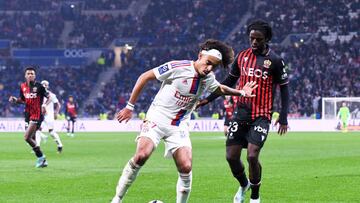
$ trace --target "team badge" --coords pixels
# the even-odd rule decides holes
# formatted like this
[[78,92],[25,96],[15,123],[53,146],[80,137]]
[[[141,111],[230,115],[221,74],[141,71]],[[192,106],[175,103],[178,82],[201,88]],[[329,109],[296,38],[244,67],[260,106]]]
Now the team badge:
[[244,57],[244,58],[245,63],[248,59],[248,57]]
[[33,87],[33,91],[32,89],[33,92],[37,92],[37,87]]
[[159,74],[161,75],[168,71],[169,69],[168,65],[166,64],[164,65],[159,67],[158,70]]
[[265,60],[263,65],[265,68],[269,68],[271,64],[271,61],[267,59],[268,60]]

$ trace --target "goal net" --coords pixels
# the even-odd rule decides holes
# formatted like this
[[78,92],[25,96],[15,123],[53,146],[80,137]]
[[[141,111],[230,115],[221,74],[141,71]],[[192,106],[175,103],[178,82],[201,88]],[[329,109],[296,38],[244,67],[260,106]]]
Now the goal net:
[[322,98],[322,119],[331,121],[330,120],[334,121],[334,120],[338,121],[337,115],[340,108],[343,104],[344,102],[350,111],[349,130],[353,130],[360,131],[360,97],[335,97],[331,98],[329,97],[327,98]]

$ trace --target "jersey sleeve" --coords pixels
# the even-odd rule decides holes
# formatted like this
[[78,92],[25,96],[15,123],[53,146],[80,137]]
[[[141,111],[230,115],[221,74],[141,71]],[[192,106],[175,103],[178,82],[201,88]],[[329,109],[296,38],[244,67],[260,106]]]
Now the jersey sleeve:
[[288,75],[285,66],[284,60],[283,59],[279,59],[275,61],[274,66],[274,82],[281,85],[289,83],[288,82]]
[[207,80],[208,88],[207,86],[208,91],[212,93],[213,92],[220,86],[220,83],[216,80],[215,76],[216,75],[212,73],[210,74],[209,75],[209,76]]
[[231,68],[229,74],[236,77],[240,77],[240,70],[238,66],[239,53],[235,58],[235,59],[232,65],[231,64]]
[[47,91],[41,84],[38,86],[40,95],[41,95],[48,98],[50,97],[50,95],[49,91]]
[[50,98],[53,103],[56,104],[54,103],[59,103],[59,102],[55,94],[51,93],[53,94],[50,94]]
[[20,86],[19,97],[22,101],[25,101],[25,97],[23,93],[22,89]]
[[156,77],[159,81],[163,81],[172,77],[175,69],[173,68],[172,67],[170,62],[168,62],[166,63],[161,65],[155,68],[153,68],[153,71]]

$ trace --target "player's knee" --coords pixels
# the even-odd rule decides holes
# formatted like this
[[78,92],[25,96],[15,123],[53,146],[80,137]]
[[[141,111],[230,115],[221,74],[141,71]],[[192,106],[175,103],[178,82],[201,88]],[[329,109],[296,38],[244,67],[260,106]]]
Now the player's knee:
[[178,170],[179,170],[180,173],[186,173],[186,174],[191,172],[192,170],[192,166],[191,161],[186,161],[180,165]]
[[145,163],[149,157],[150,154],[149,154],[145,152],[140,152],[136,153],[133,160],[134,160],[134,163],[141,166],[145,164]]
[[258,155],[255,153],[249,153],[247,157],[247,160],[249,164],[257,164],[258,162]]
[[226,159],[229,164],[236,162],[239,162],[239,157],[233,156],[232,154],[228,153],[226,155]]

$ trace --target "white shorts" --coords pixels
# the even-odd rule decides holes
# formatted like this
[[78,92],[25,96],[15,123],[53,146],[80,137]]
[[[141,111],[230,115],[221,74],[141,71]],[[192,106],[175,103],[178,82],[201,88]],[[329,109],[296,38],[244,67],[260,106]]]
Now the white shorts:
[[140,134],[137,136],[136,141],[141,137],[147,137],[151,139],[156,147],[157,147],[161,139],[163,139],[165,144],[165,148],[164,157],[168,158],[172,158],[174,152],[181,147],[192,147],[191,145],[190,136],[187,124],[180,124],[180,126],[162,125],[156,124],[150,121],[145,121],[142,125]]
[[54,125],[55,121],[54,118],[47,116],[45,116],[44,119],[43,123],[42,121],[42,126],[41,126],[44,130],[45,128],[49,130],[50,130],[54,129]]

